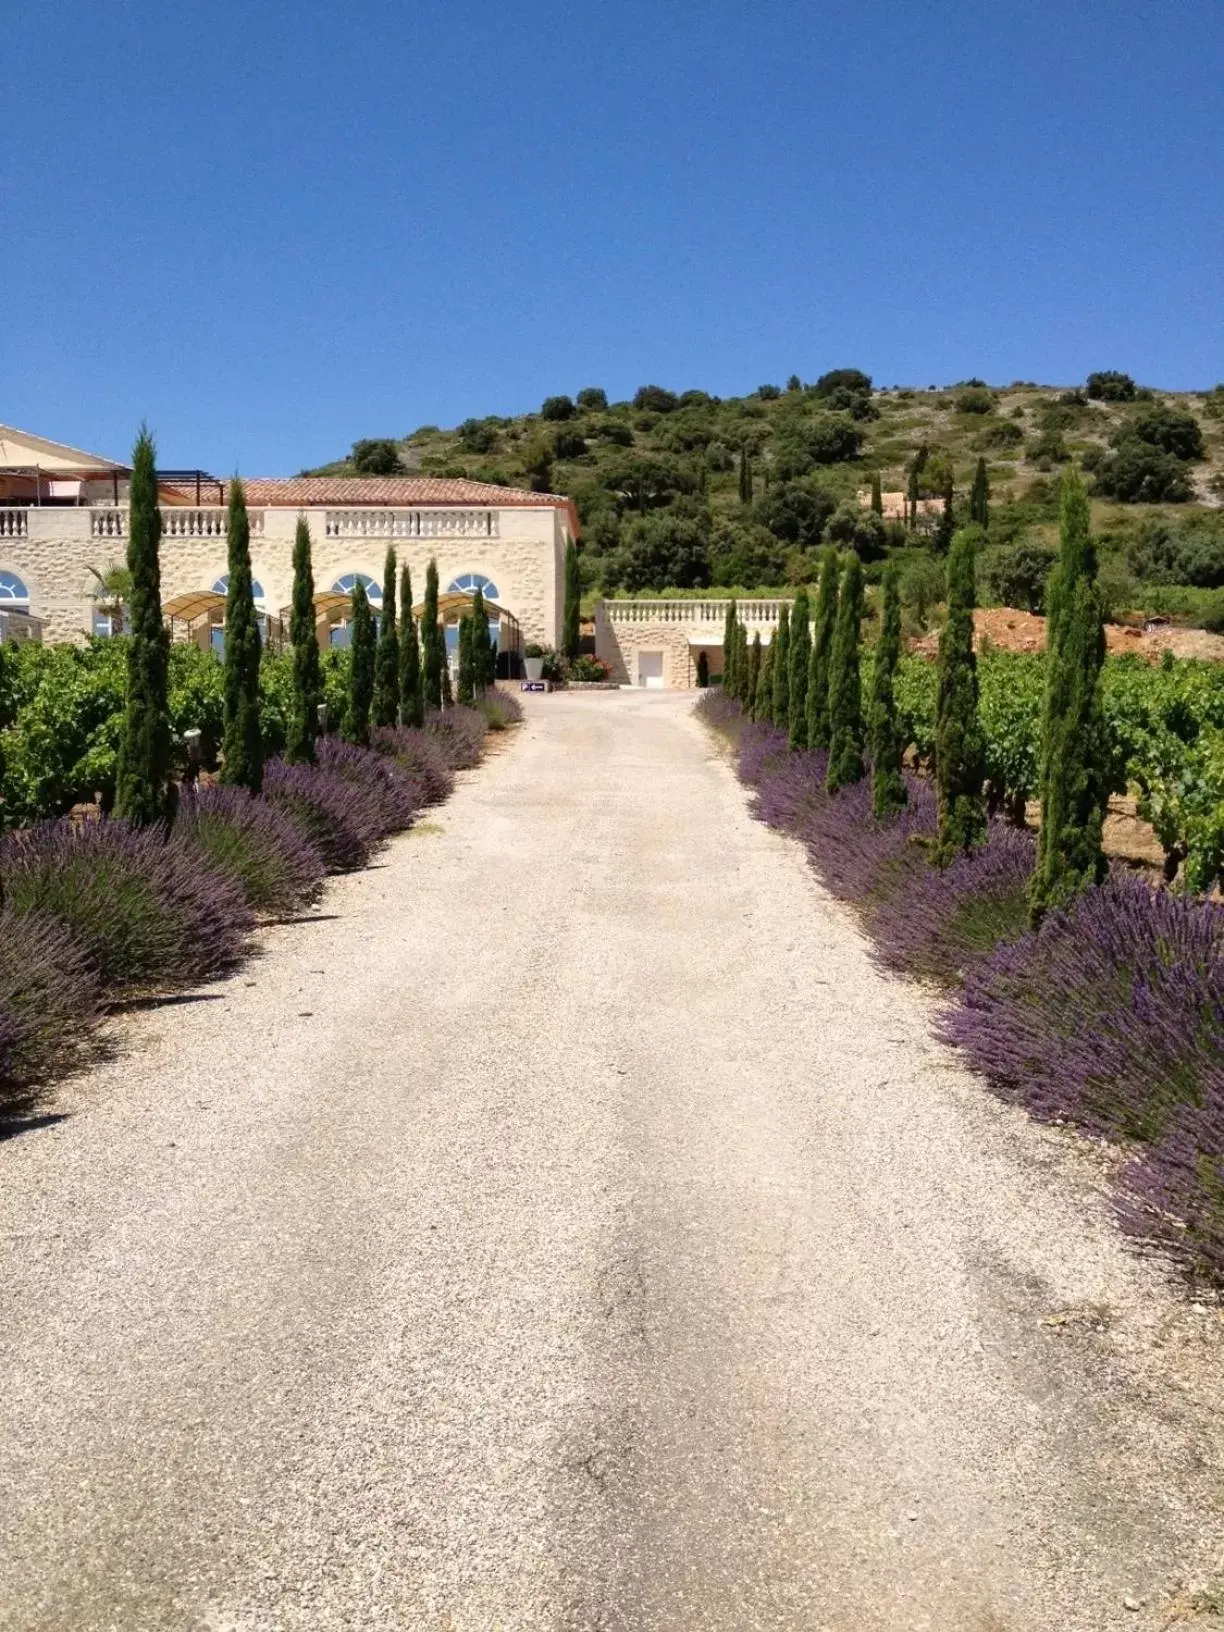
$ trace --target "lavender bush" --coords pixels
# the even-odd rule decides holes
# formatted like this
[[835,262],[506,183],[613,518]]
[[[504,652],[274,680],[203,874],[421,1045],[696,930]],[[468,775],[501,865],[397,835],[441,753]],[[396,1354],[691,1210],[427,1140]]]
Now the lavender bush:
[[121,820],[77,822],[64,818],[7,835],[0,846],[0,867],[6,903],[17,914],[39,912],[66,925],[92,963],[107,990],[170,987],[189,984],[224,970],[238,960],[252,918],[241,891],[231,879],[201,866],[198,856],[169,842],[161,827],[134,829]]
[[319,899],[326,870],[322,855],[283,808],[236,787],[215,785],[183,793],[172,841],[203,859],[206,865],[236,881],[251,908],[261,912],[286,913]]
[[1224,1283],[1224,1095],[1218,1071],[1201,1086],[1202,1104],[1180,1107],[1164,1136],[1131,1163],[1123,1174],[1118,1209],[1121,1224],[1132,1234],[1160,1246],[1185,1263],[1193,1275],[1218,1284]]
[[89,1044],[98,1015],[98,980],[86,951],[61,922],[37,912],[20,913],[7,906],[0,913],[0,1112],[17,1109],[26,1102],[31,1086],[80,1060]]
[[490,688],[481,699],[478,705],[479,711],[484,715],[488,731],[503,731],[514,725],[521,723],[523,716],[522,706],[518,697],[510,693]]
[[290,766],[276,759],[265,766],[262,798],[287,814],[322,857],[328,872],[344,872],[366,866],[384,831],[382,812],[366,791],[337,776],[306,766]]
[[374,750],[389,757],[410,782],[419,808],[440,803],[453,791],[454,779],[436,735],[411,727],[384,727],[376,730],[371,738]]
[[450,768],[455,771],[474,767],[479,764],[483,755],[486,724],[483,714],[463,706],[453,706],[443,711],[431,711],[426,717],[424,729],[435,737]]
[[318,771],[345,781],[367,797],[379,814],[377,839],[410,826],[420,805],[419,797],[409,777],[389,758],[371,748],[358,746],[335,737],[324,737],[316,742],[316,760]]

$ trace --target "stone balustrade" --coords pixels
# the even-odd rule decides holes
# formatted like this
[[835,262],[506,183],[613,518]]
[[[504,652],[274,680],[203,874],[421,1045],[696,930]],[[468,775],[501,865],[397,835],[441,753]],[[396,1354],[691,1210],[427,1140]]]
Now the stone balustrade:
[[[729,601],[725,599],[606,599],[600,609],[611,624],[650,623],[724,625]],[[778,623],[782,607],[790,607],[793,601],[789,598],[738,599],[736,603],[739,618],[747,626],[774,627]]]
[[495,538],[499,536],[498,513],[492,510],[446,510],[438,508],[381,510],[364,508],[348,510],[329,510],[325,512],[324,531],[326,537],[337,539],[469,538],[474,539]]
[[[161,513],[163,538],[225,538],[227,531],[228,510],[218,507],[195,508],[163,507]],[[89,509],[91,537],[96,538],[124,539],[128,536],[128,509],[106,506]],[[248,516],[252,536],[262,536],[264,531],[264,511],[250,509]]]
[[24,538],[28,537],[28,510],[12,508],[0,507],[0,538],[9,539]]

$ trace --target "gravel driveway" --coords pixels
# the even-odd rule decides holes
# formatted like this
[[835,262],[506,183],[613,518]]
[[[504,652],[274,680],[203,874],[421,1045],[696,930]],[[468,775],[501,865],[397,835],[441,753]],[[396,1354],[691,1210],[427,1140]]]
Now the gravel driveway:
[[422,830],[395,841],[376,869],[333,883],[316,921],[267,930],[264,955],[228,983],[116,1023],[119,1056],[60,1092],[65,1119],[0,1143],[0,1627],[70,1632],[369,1628],[501,1632],[795,1629],[799,1632],[1091,1632],[1160,1626],[1224,1565],[1222,1324],[1123,1247],[1110,1222],[1102,1160],[992,1100],[929,1035],[924,998],[874,971],[852,921],[823,895],[793,843],[762,828],[683,696],[655,693],[532,698],[526,726]]

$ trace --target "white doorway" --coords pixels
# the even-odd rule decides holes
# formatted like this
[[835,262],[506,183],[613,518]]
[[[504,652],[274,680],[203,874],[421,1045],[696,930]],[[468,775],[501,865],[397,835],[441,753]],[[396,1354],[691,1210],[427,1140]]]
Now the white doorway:
[[662,689],[664,685],[663,670],[664,655],[662,651],[653,652],[641,651],[638,655],[638,686],[654,689]]

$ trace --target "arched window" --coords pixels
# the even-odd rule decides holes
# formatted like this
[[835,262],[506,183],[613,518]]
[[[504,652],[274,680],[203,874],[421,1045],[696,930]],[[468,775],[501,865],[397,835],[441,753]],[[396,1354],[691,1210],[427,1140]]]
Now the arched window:
[[[253,579],[251,586],[253,602],[261,608],[265,598],[263,586],[259,581]],[[229,575],[225,574],[218,578],[212,587],[214,593],[222,595],[227,594],[229,582]]]
[[473,595],[478,587],[481,591],[484,599],[496,602],[500,598],[496,584],[486,576],[476,572],[467,572],[453,579],[448,586],[446,593],[460,593]]
[[11,572],[3,571],[0,575],[0,609],[28,612],[30,599],[28,588],[20,578]]
[[334,593],[351,594],[358,581],[364,586],[368,600],[373,608],[380,608],[382,603],[382,589],[375,579],[363,573],[355,572],[344,575],[335,581],[332,587]]

